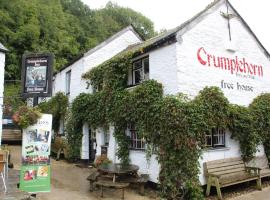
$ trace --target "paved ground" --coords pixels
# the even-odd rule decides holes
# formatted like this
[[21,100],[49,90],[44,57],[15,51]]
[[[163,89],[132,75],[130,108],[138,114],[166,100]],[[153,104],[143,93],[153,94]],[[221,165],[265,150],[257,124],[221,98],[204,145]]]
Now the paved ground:
[[[91,193],[89,190],[89,182],[85,179],[93,169],[89,168],[80,168],[72,164],[62,160],[58,161],[51,159],[51,193],[41,193],[37,194],[37,200],[84,200],[91,200],[102,199],[98,196],[100,195],[100,191],[95,191]],[[125,200],[145,200],[156,199],[156,194],[152,191],[147,191],[147,195],[143,196],[139,195],[136,188],[128,189],[125,193]],[[19,169],[21,160],[20,156],[21,154],[21,146],[10,146],[12,153],[11,159],[14,164],[14,169]],[[104,198],[101,200],[113,200],[120,199],[121,195],[121,190],[106,189],[104,192]]]
[[[52,173],[51,182],[51,193],[39,193],[37,196],[37,200],[95,200],[99,199],[106,200],[113,200],[120,199],[121,195],[121,191],[117,190],[109,189],[105,190],[104,194],[104,198],[99,198],[99,191],[89,192],[89,184],[86,178],[92,170],[91,168],[79,168],[74,164],[68,163],[62,160],[58,161],[53,160],[52,158],[51,163]],[[236,188],[223,189],[225,200],[270,200],[270,187],[266,185],[262,192],[255,189],[256,184],[252,182],[250,186],[240,185]],[[139,196],[137,188],[128,189],[125,193],[125,200],[149,200],[158,199],[156,193],[152,190],[146,190],[146,196]],[[21,146],[10,146],[12,154],[11,159],[14,164],[14,169],[19,170],[20,168],[21,156]],[[211,194],[213,195],[207,199],[213,200],[217,199],[215,194]],[[245,193],[241,195],[239,193]],[[232,196],[238,196],[233,198]]]
[[269,200],[270,198],[270,187],[266,187],[268,188],[265,188],[261,191],[255,191],[251,193],[239,196],[239,197],[232,198],[231,200]]

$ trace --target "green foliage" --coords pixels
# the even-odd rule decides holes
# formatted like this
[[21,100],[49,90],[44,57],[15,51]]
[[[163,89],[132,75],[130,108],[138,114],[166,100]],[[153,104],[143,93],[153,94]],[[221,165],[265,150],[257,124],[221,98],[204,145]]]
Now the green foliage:
[[19,108],[19,107],[24,105],[24,103],[20,95],[20,88],[21,90],[20,84],[12,83],[8,84],[5,84],[4,93],[4,104],[3,115],[6,116],[12,116]]
[[269,161],[270,159],[270,93],[265,93],[267,94],[262,94],[254,99],[252,103],[251,103],[249,107],[254,117],[253,119],[254,127],[255,130],[257,135],[261,140],[265,148],[265,151]]
[[15,112],[12,118],[13,118],[13,121],[22,129],[24,129],[32,125],[36,124],[38,120],[41,116],[41,114],[38,108],[34,108],[25,106],[20,106],[22,107],[19,107],[18,111]]
[[41,111],[41,112],[51,114],[53,115],[53,129],[57,132],[59,129],[60,121],[65,115],[67,111],[68,105],[68,98],[64,93],[60,92],[57,92],[49,101],[39,104],[38,106]]
[[240,143],[240,147],[242,154],[243,159],[246,160],[253,158],[257,150],[257,147],[260,142],[260,140],[259,136],[255,130],[254,117],[251,112],[249,108],[241,106],[235,105],[231,105],[230,108],[230,118],[229,116],[230,122],[229,129],[231,130],[232,134],[232,138],[237,139]]
[[200,91],[198,96],[196,96],[195,101],[195,103],[198,102],[197,105],[198,107],[202,106],[203,113],[205,118],[208,130],[219,127],[220,128],[226,128],[228,124],[229,104],[229,102],[222,92],[218,87],[205,87],[204,89]]
[[81,54],[92,48],[112,35],[132,23],[142,35],[148,38],[152,37],[154,33],[153,23],[148,19],[139,13],[127,8],[123,8],[111,3],[104,8],[99,10],[92,10],[79,0],[26,0],[28,1],[14,0],[10,1],[0,0],[0,42],[4,44],[9,50],[6,59],[6,79],[20,79],[20,68],[22,55],[27,52],[52,52],[55,56],[55,70],[58,70]]
[[71,161],[75,161],[79,159],[80,159],[80,155],[82,136],[83,136],[82,131],[82,126],[79,126],[76,122],[70,110],[68,110],[65,116],[65,127],[67,142],[68,155],[67,159]]
[[189,200],[198,199],[204,199],[198,178],[199,170],[199,161],[202,151],[205,147],[205,134],[211,132],[213,128],[218,128],[229,129],[232,133],[232,137],[236,139],[240,142],[240,146],[244,159],[249,159],[253,157],[262,138],[259,133],[264,136],[263,141],[268,154],[270,151],[270,140],[269,136],[270,114],[270,108],[269,103],[270,95],[263,95],[254,100],[249,108],[230,104],[228,100],[218,87],[207,87],[200,91],[198,95],[193,100],[189,100],[185,95],[181,94],[173,96],[163,96],[163,89],[161,84],[153,80],[144,81],[144,82],[132,89],[126,89],[127,77],[128,71],[131,66],[132,53],[118,56],[86,73],[83,78],[90,80],[92,85],[98,92],[91,94],[82,94],[75,99],[72,106],[75,123],[82,125],[85,121],[95,128],[111,125],[115,126],[114,135],[118,144],[117,155],[120,159],[122,164],[127,164],[129,161],[129,142],[125,132],[128,123],[135,123],[136,128],[141,136],[145,138],[148,144],[156,155],[160,166],[159,183],[160,181],[160,197],[171,200],[183,198]]

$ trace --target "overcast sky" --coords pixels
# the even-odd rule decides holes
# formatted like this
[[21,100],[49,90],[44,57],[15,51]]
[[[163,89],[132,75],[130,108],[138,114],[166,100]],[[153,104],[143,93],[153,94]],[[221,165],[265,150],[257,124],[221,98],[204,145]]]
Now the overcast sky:
[[[163,28],[170,29],[175,27],[179,25],[193,16],[206,7],[213,0],[111,0],[121,6],[128,7],[140,12],[154,22],[155,28],[157,31]],[[254,32],[265,47],[270,51],[270,29],[269,25],[270,15],[270,0],[229,0],[234,7],[244,19]],[[86,4],[92,9],[104,7],[109,0],[81,0]]]

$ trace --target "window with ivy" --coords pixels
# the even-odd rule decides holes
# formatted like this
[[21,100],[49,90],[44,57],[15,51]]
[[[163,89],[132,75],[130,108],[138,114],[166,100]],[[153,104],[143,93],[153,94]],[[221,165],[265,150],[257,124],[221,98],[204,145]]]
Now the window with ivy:
[[133,123],[131,124],[128,125],[127,134],[128,138],[129,136],[130,144],[130,149],[137,150],[145,150],[145,140],[141,137],[139,135],[135,127],[135,124]]
[[136,85],[141,83],[146,80],[149,80],[149,57],[144,57],[146,58],[142,58],[133,62],[132,75],[132,85]]
[[213,128],[212,130],[208,132],[205,136],[205,143],[206,147],[210,148],[214,148],[225,147],[225,137],[226,133],[224,129],[217,128]]

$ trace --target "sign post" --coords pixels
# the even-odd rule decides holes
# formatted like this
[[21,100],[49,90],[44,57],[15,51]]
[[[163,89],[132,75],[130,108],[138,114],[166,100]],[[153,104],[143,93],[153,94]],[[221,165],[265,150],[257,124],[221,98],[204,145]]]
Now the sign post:
[[[23,130],[22,157],[22,164],[20,174],[20,189],[34,194],[38,192],[50,192],[50,176],[51,172],[50,167],[50,153],[51,141],[52,119],[52,115],[48,114],[42,114],[42,116],[35,125],[29,127]],[[21,75],[22,85],[22,97],[28,100],[26,102],[32,102],[30,106],[36,106],[38,103],[38,98],[41,97],[45,98],[52,96],[52,78],[53,58],[52,54],[40,53],[42,54],[25,54],[22,58],[22,70]],[[28,101],[31,99],[32,97],[32,101]]]
[[33,98],[33,106],[37,105],[38,103],[38,97],[50,97],[52,94],[52,75],[53,55],[51,54],[25,54],[22,58],[22,71],[21,75],[22,83],[22,97],[25,98]]

